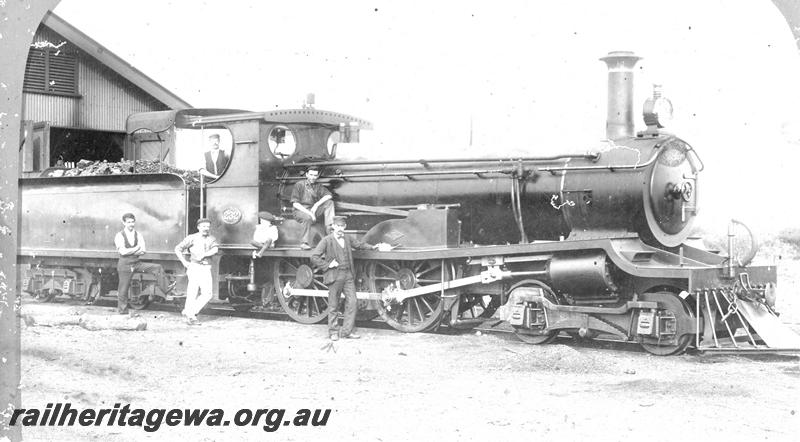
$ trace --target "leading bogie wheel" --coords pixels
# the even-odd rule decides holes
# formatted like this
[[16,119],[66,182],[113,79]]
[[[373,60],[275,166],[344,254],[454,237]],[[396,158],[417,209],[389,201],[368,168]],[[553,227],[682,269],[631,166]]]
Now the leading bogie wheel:
[[552,342],[556,339],[558,334],[557,331],[550,331],[537,334],[534,334],[529,331],[521,329],[515,329],[515,335],[522,341],[528,344],[535,345],[541,345],[548,344]]
[[[558,330],[533,330],[522,327],[514,326],[514,333],[520,340],[528,344],[537,345],[542,345],[551,343],[558,337]],[[526,285],[541,288],[544,293],[544,297],[551,302],[557,305],[558,301],[553,291],[545,284],[535,280],[530,280],[512,287],[509,292],[518,287]],[[537,305],[533,307],[541,307]]]
[[327,292],[328,288],[322,281],[322,274],[314,274],[308,259],[304,259],[292,257],[284,257],[278,259],[273,267],[273,280],[277,298],[283,309],[291,318],[300,323],[311,324],[322,322],[327,318],[327,311],[328,305],[327,296],[322,297],[290,295],[287,286],[292,288],[321,290]]
[[[406,290],[425,286],[451,280],[455,272],[452,266],[440,260],[425,260],[421,261],[374,261],[367,264],[366,270],[369,287],[372,292],[382,293],[390,285]],[[444,311],[440,290],[430,293],[405,299],[401,302],[386,305],[382,302],[378,302],[377,310],[386,323],[397,330],[404,332],[418,332],[431,330],[440,324]]]
[[684,352],[694,340],[695,336],[689,329],[690,324],[695,323],[695,315],[693,311],[685,301],[672,292],[664,291],[662,292],[646,293],[640,296],[640,300],[645,301],[654,301],[659,303],[661,317],[676,321],[676,332],[674,338],[668,339],[644,338],[640,338],[640,344],[647,351],[652,354],[660,356],[676,355]]

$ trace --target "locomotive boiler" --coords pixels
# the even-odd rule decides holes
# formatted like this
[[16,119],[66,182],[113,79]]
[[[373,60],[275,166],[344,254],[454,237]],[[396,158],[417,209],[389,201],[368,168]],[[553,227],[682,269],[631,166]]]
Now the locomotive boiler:
[[[754,266],[735,258],[688,244],[697,210],[697,185],[703,165],[692,145],[662,130],[656,97],[647,101],[645,114],[646,130],[634,133],[632,102],[633,68],[639,58],[628,52],[612,52],[602,59],[609,67],[609,97],[606,142],[589,153],[522,157],[384,161],[340,160],[337,150],[346,148],[372,123],[349,115],[310,108],[256,112],[191,109],[132,115],[126,124],[134,145],[175,163],[187,158],[184,140],[201,139],[206,133],[223,133],[231,160],[219,177],[194,188],[168,174],[106,178],[41,178],[21,181],[23,214],[35,214],[22,224],[21,262],[30,268],[24,288],[35,293],[69,286],[68,280],[102,291],[103,275],[113,274],[111,240],[118,215],[128,211],[148,216],[140,224],[145,235],[174,246],[199,216],[209,217],[223,252],[214,265],[216,297],[241,310],[276,303],[293,319],[306,324],[325,320],[327,309],[327,288],[299,244],[300,227],[291,214],[290,191],[310,165],[322,168],[321,181],[333,192],[337,213],[348,215],[349,232],[371,243],[386,242],[397,247],[390,251],[355,251],[357,290],[364,317],[379,317],[395,329],[406,332],[428,331],[440,326],[471,328],[490,319],[506,323],[524,342],[548,343],[561,333],[582,337],[606,337],[640,343],[647,351],[661,355],[680,353],[690,346],[709,351],[737,349],[770,351],[800,348],[797,337],[780,326],[774,311],[777,269],[773,266]],[[266,210],[282,218],[277,246],[253,261],[249,243],[259,212]],[[185,291],[183,269],[166,253],[148,257],[160,260]],[[68,202],[55,208],[47,203],[48,190]],[[143,290],[138,304],[145,305],[154,291]],[[187,147],[194,157],[203,154],[194,141]],[[136,197],[119,201],[120,188]],[[72,231],[58,242],[58,231]],[[161,194],[175,199],[163,204]],[[317,238],[326,233],[316,225]],[[56,238],[45,245],[40,238]]]

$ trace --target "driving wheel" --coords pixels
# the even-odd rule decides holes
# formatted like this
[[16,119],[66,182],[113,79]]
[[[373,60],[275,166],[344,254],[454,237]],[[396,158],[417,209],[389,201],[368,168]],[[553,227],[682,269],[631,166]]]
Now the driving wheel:
[[[403,290],[416,288],[451,280],[455,272],[451,265],[445,264],[440,260],[424,260],[422,261],[374,261],[367,264],[367,275],[369,287],[372,292],[382,292],[391,285]],[[439,289],[435,292],[408,298],[399,303],[394,303],[386,305],[382,302],[378,302],[378,312],[388,325],[400,331],[407,332],[416,332],[425,331],[435,328],[440,322],[443,316],[443,303]]]
[[[295,321],[306,324],[320,323],[326,319],[328,306],[327,297],[328,288],[322,281],[322,275],[314,273],[309,264],[308,259],[304,259],[292,257],[284,257],[278,259],[273,268],[273,277],[276,296],[284,311]],[[323,297],[289,295],[288,290],[284,290],[287,286],[291,288],[324,290],[327,294]]]

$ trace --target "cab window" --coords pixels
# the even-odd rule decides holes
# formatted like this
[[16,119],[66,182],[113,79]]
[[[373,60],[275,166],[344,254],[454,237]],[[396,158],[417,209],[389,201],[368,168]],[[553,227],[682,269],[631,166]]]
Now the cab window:
[[296,142],[293,134],[286,126],[275,126],[270,132],[268,140],[268,144],[271,152],[278,159],[283,160],[291,156],[296,151]]
[[229,130],[222,128],[176,128],[175,133],[176,138],[175,167],[188,170],[198,170],[212,180],[224,174],[232,157],[233,145],[232,136]]

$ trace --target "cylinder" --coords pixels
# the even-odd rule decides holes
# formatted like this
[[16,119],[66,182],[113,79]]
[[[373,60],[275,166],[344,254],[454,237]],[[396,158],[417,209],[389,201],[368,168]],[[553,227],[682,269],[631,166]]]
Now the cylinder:
[[640,57],[629,51],[614,51],[599,60],[606,62],[608,69],[608,102],[606,132],[606,137],[611,141],[633,136],[634,132],[633,113],[633,69]]
[[618,290],[611,276],[610,265],[604,251],[590,251],[570,256],[556,256],[549,262],[548,271],[553,289],[560,293],[567,293],[575,297],[595,296],[607,294]]

